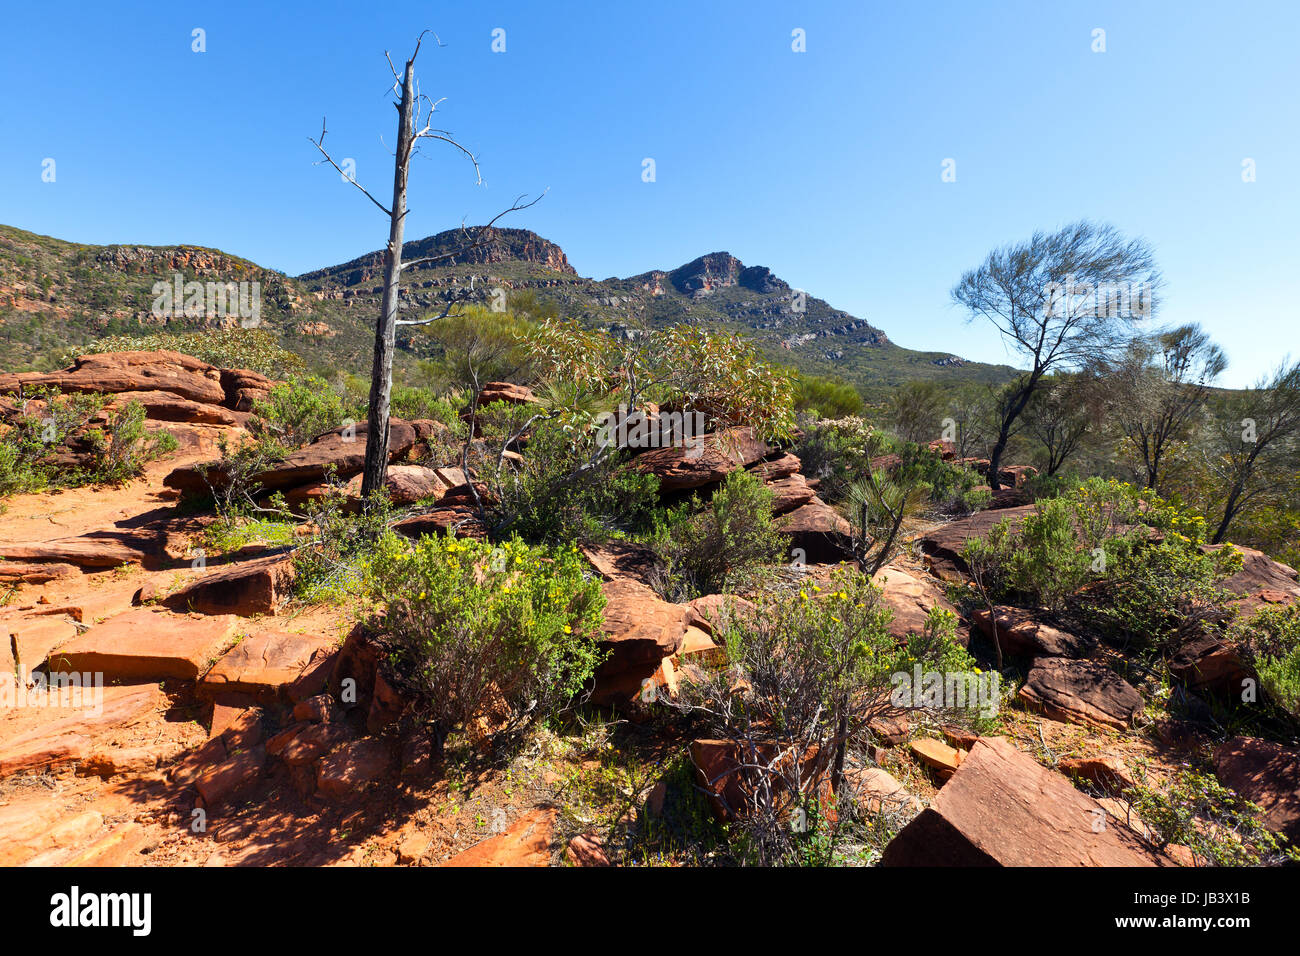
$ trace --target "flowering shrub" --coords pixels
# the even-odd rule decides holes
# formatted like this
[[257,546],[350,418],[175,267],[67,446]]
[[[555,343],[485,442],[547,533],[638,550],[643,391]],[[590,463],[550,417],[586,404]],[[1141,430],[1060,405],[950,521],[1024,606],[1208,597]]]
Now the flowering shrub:
[[515,729],[529,720],[554,714],[582,690],[598,663],[596,641],[603,616],[604,596],[576,549],[533,548],[515,539],[496,547],[486,542],[431,535],[411,544],[393,534],[381,538],[366,571],[367,594],[385,609],[371,624],[387,637],[398,680],[415,696],[417,713],[427,721],[439,743],[460,723],[487,714],[502,732]]

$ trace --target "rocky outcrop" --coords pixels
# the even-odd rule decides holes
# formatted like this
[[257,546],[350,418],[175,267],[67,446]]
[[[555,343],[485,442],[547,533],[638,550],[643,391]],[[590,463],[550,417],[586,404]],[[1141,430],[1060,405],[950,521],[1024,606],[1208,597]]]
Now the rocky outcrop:
[[696,439],[701,443],[693,448],[677,445],[645,450],[634,459],[632,467],[659,478],[661,493],[669,493],[699,488],[720,482],[731,472],[758,462],[770,453],[770,448],[751,428],[733,427]]
[[[1300,600],[1300,584],[1297,571],[1289,566],[1273,560],[1260,551],[1238,545],[1232,545],[1242,556],[1242,569],[1222,582],[1220,586],[1239,597],[1237,602],[1238,615],[1249,616],[1262,607],[1271,604],[1290,604]],[[1206,546],[1206,551],[1214,551],[1226,546]]]
[[976,610],[971,617],[990,642],[994,640],[993,620],[996,620],[996,635],[1004,655],[1019,657],[1062,657],[1073,658],[1086,657],[1094,642],[1040,621],[1034,612],[1010,607],[996,607],[993,619],[987,609]]
[[636,698],[642,691],[644,681],[653,679],[665,659],[676,653],[682,646],[687,627],[695,618],[689,606],[666,603],[647,587],[632,580],[616,579],[603,583],[602,589],[607,601],[599,648],[608,655],[596,672],[591,697],[592,703],[608,705],[626,703]]
[[1242,797],[1258,805],[1264,812],[1263,821],[1268,827],[1287,838],[1293,846],[1300,842],[1300,750],[1262,739],[1238,736],[1227,740],[1216,749],[1213,756],[1217,779]]
[[1065,777],[1045,768],[1001,738],[980,738],[928,807],[906,826],[886,847],[880,864],[889,866],[1168,866],[1174,861],[1148,848],[1127,827],[1105,824],[1105,810],[1097,801],[1074,788]]
[[1171,676],[1191,689],[1228,697],[1239,696],[1247,685],[1258,686],[1258,675],[1243,657],[1237,646],[1214,635],[1207,633],[1189,640],[1178,649],[1168,663]]
[[1100,728],[1127,729],[1143,708],[1143,701],[1138,691],[1108,668],[1095,662],[1054,657],[1040,657],[1034,661],[1018,696],[1024,705],[1056,720]]
[[849,522],[832,507],[814,495],[808,502],[783,516],[777,522],[778,529],[790,536],[791,550],[800,554],[806,563],[835,563],[852,557],[852,530]]
[[[363,471],[368,425],[363,422],[349,428],[343,427],[325,433],[306,446],[293,452],[274,466],[251,476],[251,481],[266,492],[282,491],[308,484],[320,482],[329,475],[338,480],[347,479]],[[176,468],[163,481],[167,487],[189,494],[205,494],[210,487],[221,488],[229,481],[219,462]],[[390,422],[389,461],[397,461],[416,444],[416,429],[409,423],[393,418]]]
[[294,567],[290,555],[278,554],[237,563],[232,566],[209,572],[162,599],[161,604],[172,609],[207,614],[231,614],[246,616],[275,614],[280,605],[289,597],[294,577]]
[[1034,510],[1034,504],[994,511],[984,511],[949,522],[925,534],[918,539],[921,550],[929,564],[932,573],[945,580],[952,581],[964,580],[969,571],[961,554],[968,539],[985,537],[993,526],[1005,518],[1010,520],[1013,532],[1018,529],[1025,516]]

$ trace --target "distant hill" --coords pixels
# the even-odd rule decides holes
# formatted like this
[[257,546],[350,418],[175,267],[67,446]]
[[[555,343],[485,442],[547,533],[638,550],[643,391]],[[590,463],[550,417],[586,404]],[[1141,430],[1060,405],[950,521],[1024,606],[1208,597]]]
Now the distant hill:
[[[473,280],[479,288],[532,292],[539,301],[553,303],[560,313],[611,330],[663,327],[683,322],[748,333],[773,360],[807,372],[843,378],[870,395],[909,380],[926,379],[952,383],[1005,381],[1011,368],[970,362],[945,352],[922,352],[901,348],[869,322],[793,288],[765,266],[747,266],[726,252],[709,253],[675,269],[649,271],[629,278],[597,280],[579,276],[558,245],[526,229],[492,229],[489,242],[457,258],[416,266],[403,273],[402,311],[414,315],[440,308],[454,290]],[[0,368],[48,367],[70,350],[104,335],[165,330],[183,331],[240,324],[238,314],[186,317],[179,307],[162,317],[155,314],[155,282],[173,283],[177,273],[187,282],[259,282],[261,294],[261,324],[315,368],[367,372],[375,317],[382,292],[382,253],[377,251],[293,278],[220,251],[194,246],[81,245],[0,225]],[[464,243],[458,229],[404,244],[404,260],[446,254]],[[408,359],[428,347],[418,335],[399,341]]]

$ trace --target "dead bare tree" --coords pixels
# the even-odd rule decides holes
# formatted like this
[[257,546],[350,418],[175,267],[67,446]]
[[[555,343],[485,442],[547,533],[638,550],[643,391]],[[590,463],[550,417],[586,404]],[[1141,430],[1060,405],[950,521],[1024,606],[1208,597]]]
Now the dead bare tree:
[[447,253],[401,262],[407,205],[407,190],[410,162],[423,139],[445,142],[464,154],[473,165],[477,184],[482,184],[481,170],[474,154],[460,143],[446,130],[434,128],[432,120],[440,102],[420,92],[413,68],[425,36],[432,33],[426,30],[418,37],[415,47],[400,76],[387,52],[385,56],[393,76],[394,105],[399,116],[391,207],[386,207],[335,162],[323,145],[327,130],[324,120],[320,137],[312,141],[326,161],[390,218],[389,238],[384,253],[384,283],[379,317],[376,325],[371,386],[369,396],[367,442],[361,492],[367,505],[384,485],[388,463],[392,370],[397,325],[424,325],[446,317],[475,294],[474,285],[451,296],[440,314],[404,321],[399,319],[400,277],[404,269],[455,258],[481,246],[490,239],[492,226],[504,215],[530,207],[542,197],[524,203],[522,196],[483,226],[470,230],[461,227],[464,244]]

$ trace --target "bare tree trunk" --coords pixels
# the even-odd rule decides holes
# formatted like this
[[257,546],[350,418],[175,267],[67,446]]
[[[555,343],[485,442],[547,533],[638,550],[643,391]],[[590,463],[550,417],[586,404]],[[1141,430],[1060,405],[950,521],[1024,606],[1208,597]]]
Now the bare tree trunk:
[[396,323],[399,304],[399,286],[409,165],[415,132],[412,117],[414,98],[414,58],[406,62],[399,111],[399,121],[389,239],[385,254],[385,273],[381,312],[376,326],[371,387],[369,397],[367,443],[361,492],[368,508],[372,495],[381,491],[385,483],[389,452],[391,386]]

